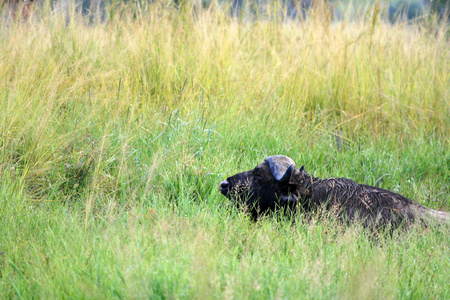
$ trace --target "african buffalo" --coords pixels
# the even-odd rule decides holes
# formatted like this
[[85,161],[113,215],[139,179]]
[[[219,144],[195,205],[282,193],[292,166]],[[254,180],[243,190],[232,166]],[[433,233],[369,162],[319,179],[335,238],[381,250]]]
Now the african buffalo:
[[240,173],[228,178],[220,184],[220,192],[239,206],[244,206],[249,209],[254,220],[261,214],[282,209],[294,212],[299,209],[307,213],[321,208],[334,213],[342,220],[352,221],[357,218],[361,220],[365,226],[398,225],[403,222],[411,223],[417,220],[450,223],[450,213],[434,210],[421,205],[403,196],[388,190],[357,183],[347,178],[338,178],[322,179],[314,177],[306,172],[303,166],[298,170],[291,158],[281,155],[268,157],[259,165],[252,170]]

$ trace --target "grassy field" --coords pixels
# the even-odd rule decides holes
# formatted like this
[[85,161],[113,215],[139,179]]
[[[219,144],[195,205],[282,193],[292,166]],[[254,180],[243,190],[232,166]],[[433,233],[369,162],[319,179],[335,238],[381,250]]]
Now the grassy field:
[[[370,299],[375,298],[450,299],[450,232],[448,228],[414,228],[389,235],[379,231],[376,237],[357,225],[345,227],[329,218],[298,216],[294,225],[282,218],[269,217],[254,224],[218,192],[218,184],[229,175],[255,167],[268,155],[281,154],[289,156],[319,178],[341,176],[393,190],[434,209],[450,211],[450,46],[448,26],[427,17],[418,24],[387,24],[376,10],[356,20],[333,23],[327,11],[317,8],[305,22],[284,22],[274,17],[270,21],[244,22],[232,20],[213,4],[207,12],[184,5],[178,12],[162,3],[136,10],[124,5],[107,15],[106,22],[91,24],[80,18],[64,18],[41,11],[40,17],[16,24],[0,23],[0,298],[85,299],[287,299],[320,298]],[[336,135],[342,136],[342,145],[338,148]]]

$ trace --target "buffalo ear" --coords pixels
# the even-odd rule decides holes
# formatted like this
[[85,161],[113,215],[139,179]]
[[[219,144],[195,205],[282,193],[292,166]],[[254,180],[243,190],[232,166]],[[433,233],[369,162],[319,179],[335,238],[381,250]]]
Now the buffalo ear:
[[277,156],[271,156],[266,158],[265,160],[268,164],[273,176],[274,176],[275,180],[279,182],[285,182],[289,181],[293,170],[295,169],[295,164],[293,160],[288,157],[280,155],[275,155]]
[[311,188],[310,184],[311,176],[307,174],[304,170],[304,166],[301,166],[299,170],[295,169],[290,179],[289,184],[295,187],[295,193],[298,195],[307,195],[311,193]]

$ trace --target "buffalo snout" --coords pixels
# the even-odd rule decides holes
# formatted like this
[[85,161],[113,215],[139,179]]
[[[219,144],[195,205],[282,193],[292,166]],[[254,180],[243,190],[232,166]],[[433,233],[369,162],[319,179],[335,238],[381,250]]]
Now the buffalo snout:
[[221,193],[225,196],[227,196],[229,192],[229,189],[230,185],[228,181],[229,180],[225,180],[221,182],[219,188]]

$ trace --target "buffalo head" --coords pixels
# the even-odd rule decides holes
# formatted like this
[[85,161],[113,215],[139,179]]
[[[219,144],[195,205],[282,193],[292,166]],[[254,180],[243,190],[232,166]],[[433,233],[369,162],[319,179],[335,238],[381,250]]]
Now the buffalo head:
[[259,215],[257,214],[273,211],[279,208],[294,207],[300,194],[305,193],[305,191],[300,191],[297,183],[293,181],[294,177],[297,180],[303,170],[302,166],[299,171],[295,165],[294,161],[290,158],[282,155],[277,155],[268,157],[260,164],[251,170],[237,174],[228,178],[221,183],[219,188],[222,194],[233,201],[239,207],[243,206],[250,210],[254,219]]

